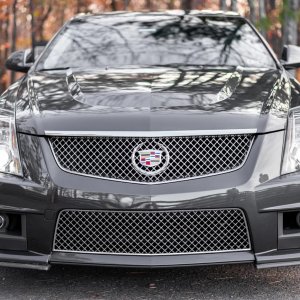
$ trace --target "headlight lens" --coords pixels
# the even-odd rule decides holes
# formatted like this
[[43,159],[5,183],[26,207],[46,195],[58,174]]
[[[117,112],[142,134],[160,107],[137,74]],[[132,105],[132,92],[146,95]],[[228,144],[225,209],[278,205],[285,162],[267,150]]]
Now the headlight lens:
[[282,174],[291,173],[300,170],[300,106],[291,110],[290,111],[288,119],[286,138],[285,145],[285,149],[282,167]]
[[22,172],[19,153],[16,133],[14,116],[12,115],[10,111],[0,110],[0,172],[13,174],[22,176]]

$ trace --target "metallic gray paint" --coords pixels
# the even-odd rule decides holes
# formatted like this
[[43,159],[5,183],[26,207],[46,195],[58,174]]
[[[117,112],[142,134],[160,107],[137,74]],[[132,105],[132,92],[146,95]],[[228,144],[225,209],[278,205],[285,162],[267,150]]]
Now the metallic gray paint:
[[[279,70],[259,70],[245,69],[239,85],[231,96],[223,100],[218,100],[218,94],[227,83],[228,78],[235,72],[235,68],[214,68],[204,67],[200,69],[151,67],[138,69],[90,70],[78,70],[74,73],[85,97],[84,103],[75,99],[68,91],[65,72],[30,72],[20,86],[16,105],[17,127],[19,132],[40,135],[53,131],[173,131],[199,130],[257,129],[257,133],[262,133],[284,129],[290,98],[290,87],[286,73]],[[164,84],[167,77],[169,85]]]

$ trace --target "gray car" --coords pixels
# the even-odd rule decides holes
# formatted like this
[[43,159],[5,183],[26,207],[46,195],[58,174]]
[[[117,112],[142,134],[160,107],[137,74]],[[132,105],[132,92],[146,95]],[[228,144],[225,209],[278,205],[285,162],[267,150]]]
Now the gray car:
[[282,61],[277,59],[265,41],[247,20],[233,13],[195,11],[189,12],[176,11],[163,13],[115,13],[74,17],[58,32],[35,62],[33,52],[29,50],[17,52],[11,55],[6,64],[7,68],[27,74],[9,88],[0,99],[0,265],[42,269],[48,269],[53,264],[65,264],[140,267],[161,267],[254,262],[259,268],[300,264],[300,85],[287,70],[300,66],[300,49],[295,46],[285,46]]

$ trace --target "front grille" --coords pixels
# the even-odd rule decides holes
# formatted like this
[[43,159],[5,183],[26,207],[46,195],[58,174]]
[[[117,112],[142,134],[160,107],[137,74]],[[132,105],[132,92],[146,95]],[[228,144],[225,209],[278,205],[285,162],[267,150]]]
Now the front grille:
[[[49,138],[52,149],[58,164],[63,170],[77,174],[125,181],[147,183],[156,183],[172,181],[212,175],[231,171],[240,168],[244,163],[250,150],[254,135],[220,135],[218,136],[199,136],[143,138],[129,137],[51,137]],[[145,166],[141,164],[139,151],[148,149],[161,150],[161,162],[155,166]]]
[[212,209],[210,210],[184,211],[102,211],[76,210],[65,210],[61,212],[58,218],[54,242],[54,251],[122,254],[179,254],[220,252],[250,250],[250,243],[247,225],[244,214],[240,209]]

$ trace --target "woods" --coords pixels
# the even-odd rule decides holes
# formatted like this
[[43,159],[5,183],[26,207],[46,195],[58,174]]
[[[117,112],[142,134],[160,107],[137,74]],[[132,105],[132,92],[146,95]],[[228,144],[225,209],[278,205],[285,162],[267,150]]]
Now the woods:
[[276,53],[280,56],[284,44],[300,44],[300,0],[0,0],[0,92],[16,79],[16,75],[5,70],[4,65],[7,56],[12,52],[18,49],[29,48],[33,45],[42,44],[49,40],[58,29],[70,18],[74,15],[80,13],[97,13],[120,10],[138,11],[143,10],[148,10],[152,11],[170,9],[182,9],[187,10],[198,9],[229,10],[236,11],[250,19],[259,29],[263,36],[266,37]]

